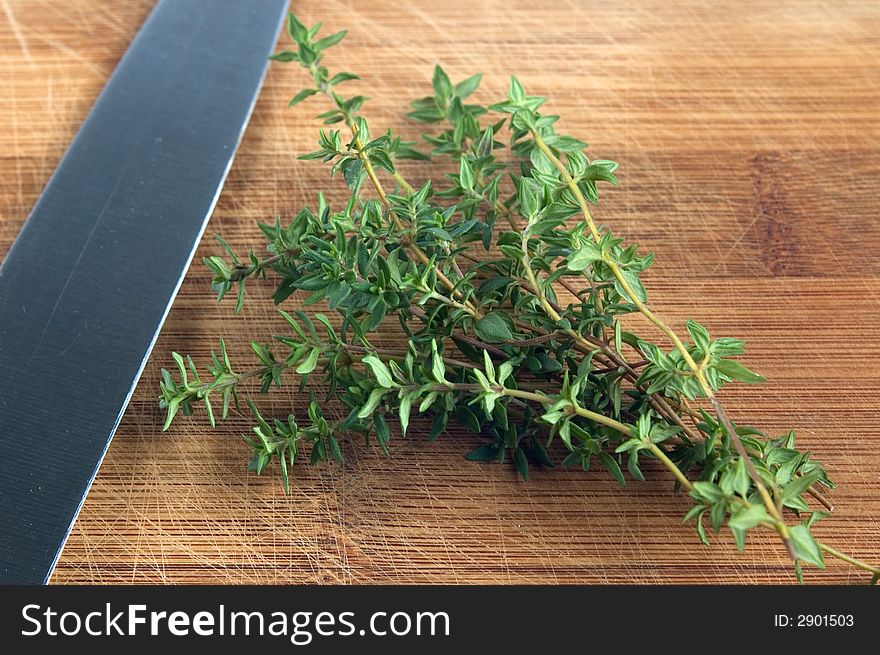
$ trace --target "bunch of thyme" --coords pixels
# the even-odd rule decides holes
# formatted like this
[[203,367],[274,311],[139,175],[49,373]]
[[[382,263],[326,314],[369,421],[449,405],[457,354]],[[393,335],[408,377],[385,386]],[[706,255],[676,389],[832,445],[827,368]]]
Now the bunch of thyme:
[[[511,461],[525,480],[532,465],[554,466],[548,447],[557,438],[568,452],[561,464],[586,469],[595,461],[625,486],[627,475],[643,481],[642,459],[658,459],[693,502],[684,519],[693,521],[700,540],[708,544],[706,529],[728,527],[741,550],[750,529],[765,528],[778,532],[801,580],[803,563],[825,567],[824,556],[838,557],[880,578],[880,569],[856,560],[815,539],[810,528],[827,513],[811,509],[808,497],[831,510],[819,488],[833,486],[822,466],[796,447],[794,431],[774,439],[732,421],[716,395],[729,382],[760,383],[764,379],[733,358],[743,354],[743,340],[713,336],[694,320],[682,336],[654,312],[639,276],[654,260],[595,221],[591,214],[602,184],[616,184],[617,162],[587,158],[584,142],[556,131],[557,117],[540,113],[546,99],[528,94],[514,77],[506,99],[487,107],[469,100],[482,80],[479,74],[454,84],[438,65],[433,74],[433,95],[414,101],[411,119],[439,127],[424,137],[432,152],[424,155],[391,131],[376,133],[361,112],[365,97],[341,95],[339,85],[358,76],[347,72],[331,73],[323,63],[324,51],[344,39],[345,31],[318,38],[319,24],[308,29],[291,13],[287,30],[297,49],[279,52],[273,60],[299,63],[310,75],[312,84],[295,95],[290,105],[320,95],[329,108],[318,116],[328,128],[320,130],[318,149],[301,157],[330,164],[330,174],[340,173],[351,194],[345,205],[332,209],[320,193],[314,210],[305,206],[288,224],[259,225],[268,243],[266,257],[251,251],[244,261],[218,236],[226,255],[205,258],[219,300],[235,287],[240,311],[247,279],[274,276],[278,281],[273,300],[279,305],[295,293],[304,293],[303,306],[321,303],[341,317],[335,324],[324,313],[279,312],[290,328],[273,345],[251,344],[260,366],[242,374],[234,369],[222,340],[204,375],[190,359],[173,352],[180,376],[162,370],[160,406],[167,411],[166,430],[178,412],[188,415],[202,404],[212,426],[239,402],[245,379],[258,378],[262,394],[296,375],[304,388],[318,379],[328,389],[323,403],[340,402],[346,418],[329,421],[312,391],[305,417],[264,418],[251,397],[245,401],[257,424],[246,440],[252,451],[249,469],[259,474],[276,459],[286,492],[296,460],[343,460],[340,437],[360,432],[386,452],[394,431],[406,432],[414,414],[431,417],[430,440],[442,435],[451,419],[488,440],[465,456],[472,461]],[[407,182],[396,166],[401,159],[425,160],[446,156],[456,167],[441,181]],[[666,348],[622,328],[622,317],[640,313],[666,337]],[[408,345],[397,349],[376,347],[373,333],[396,320]],[[497,158],[507,140],[513,163]]]

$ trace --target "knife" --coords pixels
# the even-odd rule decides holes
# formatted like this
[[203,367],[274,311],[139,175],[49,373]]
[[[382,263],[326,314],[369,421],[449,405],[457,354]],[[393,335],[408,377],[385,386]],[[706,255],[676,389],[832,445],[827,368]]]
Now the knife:
[[253,107],[286,10],[287,0],[160,0],[121,60],[43,192],[0,267],[0,583],[46,583],[118,425],[214,207]]

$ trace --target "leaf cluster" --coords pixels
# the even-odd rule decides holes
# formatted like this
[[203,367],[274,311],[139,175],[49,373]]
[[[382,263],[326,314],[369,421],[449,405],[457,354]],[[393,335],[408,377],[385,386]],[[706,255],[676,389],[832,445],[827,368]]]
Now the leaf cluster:
[[[362,111],[366,97],[342,95],[339,85],[360,78],[349,72],[332,73],[324,64],[324,53],[343,39],[345,32],[319,37],[320,24],[307,29],[292,13],[287,27],[294,47],[274,55],[275,61],[299,63],[311,80],[290,102],[291,106],[320,95],[329,108],[316,116],[325,126],[318,133],[317,148],[301,158],[321,162],[344,179],[348,200],[333,209],[320,193],[315,206],[259,226],[266,241],[263,257],[251,251],[242,259],[218,236],[223,253],[205,259],[219,300],[236,287],[236,312],[241,309],[248,278],[272,278],[274,303],[321,307],[317,313],[279,311],[281,331],[270,344],[252,344],[257,366],[246,373],[234,372],[224,342],[202,376],[190,358],[174,354],[179,376],[163,371],[160,406],[167,411],[166,429],[178,413],[189,415],[201,403],[214,426],[213,399],[222,406],[221,420],[243,393],[256,424],[246,440],[251,449],[250,469],[259,475],[276,459],[287,491],[296,462],[344,461],[345,439],[357,434],[387,453],[394,434],[416,431],[434,441],[454,422],[484,441],[465,455],[469,461],[510,462],[524,480],[534,467],[566,466],[587,470],[596,461],[622,486],[665,467],[694,502],[684,520],[693,521],[700,540],[708,543],[706,528],[728,527],[740,549],[750,529],[769,528],[779,532],[800,562],[824,566],[823,551],[810,530],[823,514],[810,508],[819,486],[832,487],[824,468],[794,446],[794,433],[771,440],[753,428],[734,425],[718,407],[715,392],[734,382],[757,384],[764,380],[737,359],[745,353],[743,340],[712,336],[703,325],[690,320],[681,339],[649,309],[643,275],[655,258],[592,220],[588,209],[619,179],[617,162],[588,157],[585,142],[557,130],[559,116],[541,114],[546,99],[528,94],[515,77],[503,99],[486,106],[475,101],[482,78],[478,73],[455,83],[439,65],[432,75],[432,94],[414,101],[409,118],[426,126],[425,154],[392,130],[374,131]],[[267,420],[255,404],[257,396],[292,380],[310,393],[304,415]],[[670,337],[664,344],[630,331],[634,314],[646,317]],[[404,159],[435,161],[408,182],[399,164]],[[386,348],[378,334],[397,329],[401,346]],[[444,177],[427,177],[442,161],[449,164]],[[781,512],[797,518],[790,526]]]

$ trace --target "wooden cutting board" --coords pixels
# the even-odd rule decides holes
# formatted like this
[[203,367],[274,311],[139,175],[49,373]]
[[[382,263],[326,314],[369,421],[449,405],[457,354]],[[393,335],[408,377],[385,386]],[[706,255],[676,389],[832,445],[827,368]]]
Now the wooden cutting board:
[[[823,461],[840,485],[832,494],[836,512],[817,529],[822,538],[861,558],[880,562],[880,428],[878,422],[880,327],[880,219],[880,6],[871,2],[545,2],[533,0],[304,2],[296,4],[302,18],[351,33],[327,60],[331,67],[364,75],[352,88],[372,97],[366,109],[374,125],[400,127],[413,138],[421,132],[404,118],[409,101],[425,94],[436,61],[457,80],[478,70],[487,73],[479,98],[491,102],[505,92],[507,74],[516,73],[531,93],[550,96],[549,111],[563,115],[563,130],[590,140],[592,154],[621,161],[621,187],[605,193],[598,219],[657,253],[657,262],[647,280],[654,305],[676,325],[693,316],[718,334],[748,338],[747,364],[768,376],[768,384],[724,391],[734,418],[776,434],[795,427],[802,445]],[[56,570],[55,582],[254,583],[694,583],[793,582],[781,549],[769,534],[738,555],[726,534],[711,549],[699,546],[691,527],[679,525],[688,501],[674,494],[664,471],[651,467],[648,481],[621,489],[601,471],[536,470],[530,483],[520,482],[510,468],[461,460],[480,438],[455,430],[429,445],[424,423],[394,441],[391,458],[357,444],[346,445],[347,464],[297,469],[294,493],[285,498],[275,472],[259,478],[246,473],[245,418],[235,418],[212,432],[202,418],[181,420],[165,435],[156,401],[159,367],[169,366],[171,349],[191,354],[200,362],[224,335],[236,360],[250,364],[248,343],[284,331],[265,286],[253,289],[242,317],[212,299],[207,270],[197,263],[190,272]],[[145,0],[0,0],[0,256],[5,254],[52,171],[152,4]],[[324,188],[340,199],[339,181],[328,182],[324,166],[295,159],[314,145],[316,98],[290,111],[285,104],[304,81],[294,66],[274,65],[207,233],[221,232],[238,250],[261,243],[255,221],[290,216]],[[810,582],[863,582],[867,578],[833,562],[828,572],[809,572]],[[281,390],[265,405],[279,413],[304,405],[294,390]],[[197,258],[218,251],[207,237]],[[420,180],[424,171],[408,166],[407,175]]]

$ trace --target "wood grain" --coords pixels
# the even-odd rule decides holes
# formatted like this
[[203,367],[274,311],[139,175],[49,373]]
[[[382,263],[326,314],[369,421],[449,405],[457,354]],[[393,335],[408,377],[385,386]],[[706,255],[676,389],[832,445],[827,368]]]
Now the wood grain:
[[[374,125],[400,126],[414,138],[420,131],[403,117],[409,101],[425,93],[434,61],[442,63],[456,79],[481,69],[486,73],[481,99],[497,99],[514,71],[531,92],[550,96],[549,109],[563,116],[563,130],[590,139],[592,153],[622,161],[622,186],[605,194],[599,219],[658,253],[648,281],[654,305],[675,324],[694,316],[718,334],[747,337],[749,365],[770,377],[768,384],[724,392],[734,418],[777,434],[792,428],[841,485],[832,494],[837,511],[817,528],[820,536],[861,558],[880,561],[880,428],[878,424],[880,233],[876,196],[880,183],[880,6],[873,2],[686,2],[682,0],[598,2],[373,0],[297,2],[301,16],[351,33],[330,58],[331,66],[364,74],[353,87],[374,98],[367,106]],[[248,360],[248,343],[284,330],[272,305],[256,291],[241,318],[213,302],[203,266],[191,269],[57,568],[55,582],[259,583],[555,583],[792,582],[783,554],[771,536],[760,539],[739,556],[726,536],[712,549],[699,546],[690,527],[678,524],[688,503],[673,493],[664,472],[651,468],[648,482],[620,489],[601,472],[543,471],[525,485],[509,469],[460,459],[479,439],[455,431],[428,445],[424,423],[394,442],[390,459],[354,443],[346,446],[347,464],[297,470],[295,493],[286,499],[275,475],[248,476],[241,417],[212,432],[202,420],[184,420],[164,435],[156,402],[158,369],[169,364],[172,349],[202,357],[225,334],[237,359]],[[0,0],[0,257],[6,252],[59,159],[150,7],[149,1]],[[208,231],[222,232],[237,249],[260,242],[255,221],[290,216],[329,184],[322,166],[295,158],[313,146],[318,99],[290,111],[285,103],[303,80],[292,67],[273,66]],[[864,576],[833,562],[827,572],[810,572],[810,582],[862,583]],[[295,391],[281,391],[267,404],[279,412],[303,406]],[[207,238],[197,256],[217,251]]]

